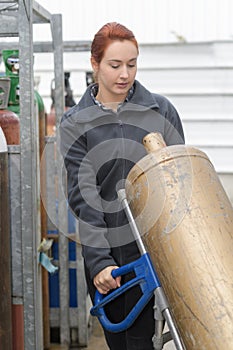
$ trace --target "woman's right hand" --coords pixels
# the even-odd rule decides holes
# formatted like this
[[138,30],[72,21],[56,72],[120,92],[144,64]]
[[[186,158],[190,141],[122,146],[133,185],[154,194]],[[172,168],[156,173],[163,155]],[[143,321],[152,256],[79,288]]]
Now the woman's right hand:
[[97,274],[94,278],[93,280],[94,284],[98,291],[102,294],[107,294],[110,290],[120,287],[121,276],[117,277],[114,279],[111,274],[112,270],[119,268],[116,266],[108,266]]

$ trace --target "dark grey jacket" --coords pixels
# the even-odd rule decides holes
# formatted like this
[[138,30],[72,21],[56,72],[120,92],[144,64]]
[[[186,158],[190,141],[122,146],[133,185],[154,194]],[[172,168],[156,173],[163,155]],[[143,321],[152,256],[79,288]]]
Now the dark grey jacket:
[[79,103],[64,114],[60,126],[61,150],[67,172],[68,186],[68,201],[72,210],[79,219],[82,248],[85,263],[90,280],[100,271],[108,265],[121,265],[134,260],[140,255],[133,238],[124,213],[117,199],[117,189],[123,186],[129,172],[133,165],[146,154],[142,141],[143,137],[150,132],[158,131],[162,134],[167,145],[184,143],[184,136],[181,122],[177,112],[173,105],[163,96],[151,93],[135,80],[135,89],[130,101],[124,103],[116,113],[111,110],[103,109],[95,104],[90,94],[90,85],[87,89]]

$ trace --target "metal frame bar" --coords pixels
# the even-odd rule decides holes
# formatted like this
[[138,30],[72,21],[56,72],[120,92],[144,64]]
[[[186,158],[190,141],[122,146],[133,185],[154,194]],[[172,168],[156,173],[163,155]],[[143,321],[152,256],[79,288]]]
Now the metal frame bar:
[[[39,131],[34,98],[33,55],[33,23],[45,23],[51,21],[52,17],[48,12],[35,2],[30,0],[19,0],[17,10],[13,11],[4,11],[1,15],[1,25],[0,36],[15,36],[19,37],[19,41],[17,45],[19,49],[20,70],[19,75],[21,100],[20,98],[20,187],[21,229],[22,279],[22,296],[24,308],[24,336],[25,350],[38,349],[43,349],[42,297],[41,268],[38,262],[38,254],[37,249],[41,239],[40,218],[40,175],[39,152]],[[54,21],[53,26],[53,36],[58,37],[61,24]],[[56,50],[56,63],[63,53],[61,45]],[[56,65],[57,69],[56,76],[62,76],[62,59],[60,64]],[[62,100],[63,90],[59,89],[57,100]],[[11,49],[14,45],[10,43]],[[59,67],[61,72],[58,72]]]
[[50,23],[51,21],[51,16],[50,12],[49,12],[43,7],[38,3],[35,1],[33,1],[33,22],[34,24],[39,23]]
[[[25,350],[38,349],[43,349],[42,289],[41,268],[38,262],[37,249],[41,239],[40,218],[40,175],[39,152],[39,131],[34,98],[33,73],[33,52],[53,52],[54,56],[55,90],[55,107],[57,119],[56,123],[57,129],[64,110],[64,88],[63,57],[64,47],[62,39],[62,15],[52,15],[36,2],[29,0],[19,0],[17,1],[4,1],[4,5],[16,3],[17,9],[0,13],[1,26],[0,36],[9,37],[19,37],[19,42],[0,43],[0,49],[19,49],[20,71],[19,75],[20,83],[20,130],[21,130],[19,151],[20,169],[20,179],[18,199],[20,203],[20,233],[22,240],[20,244],[22,262],[21,271],[22,275],[21,288],[22,301],[24,308]],[[70,344],[70,328],[72,321],[69,305],[69,275],[68,252],[68,224],[67,201],[63,191],[62,176],[58,172],[58,212],[60,276],[60,332],[61,344],[66,345]],[[77,288],[77,295],[80,301],[79,307],[84,309],[78,311],[78,334],[79,340],[83,345],[87,345],[88,331],[87,327],[88,317],[87,312],[88,294],[85,299],[85,303],[80,300],[86,294],[86,284],[83,289]],[[32,28],[34,23],[51,23],[52,42],[43,43],[33,43],[33,32]],[[90,42],[68,42],[64,45],[68,51],[85,51],[90,49]],[[83,271],[80,260],[81,255],[78,250],[76,264],[78,280],[84,280]],[[56,138],[56,160],[55,169],[61,169],[63,162],[60,155],[59,146]],[[82,326],[79,330],[79,325],[82,321]]]
[[24,311],[24,335],[25,349],[37,348],[41,349],[43,345],[42,326],[42,311],[41,276],[41,270],[38,266],[37,255],[37,250],[40,240],[40,232],[39,183],[39,167],[38,126],[37,122],[38,120],[35,115],[33,85],[33,57],[32,34],[32,2],[29,0],[19,0],[18,22],[19,24],[19,42],[20,71],[19,75],[21,99],[20,104],[20,127],[21,133],[20,137],[21,151],[21,204],[22,216],[21,220],[22,234],[22,251],[23,273],[23,289]]
[[[70,344],[70,337],[69,302],[69,275],[68,252],[68,240],[67,236],[68,232],[68,211],[67,200],[63,193],[64,184],[62,182],[62,173],[61,171],[63,162],[61,157],[58,140],[57,139],[56,146],[57,151],[56,153],[56,157],[58,176],[58,184],[57,188],[58,194],[58,220],[59,242],[59,283],[60,305],[60,338],[61,344]],[[62,29],[62,22],[61,15],[52,15],[51,20],[51,29],[53,37],[54,51],[55,82],[55,104],[56,124],[57,135],[59,129],[59,124],[65,107],[64,102],[64,98],[59,98],[64,95],[64,84],[63,61],[63,56],[61,53],[63,52]]]
[[[90,51],[91,43],[90,41],[63,41],[63,52],[81,52]],[[34,53],[38,53],[45,52],[49,53],[50,52],[54,52],[54,46],[53,42],[48,41],[44,41],[38,42],[34,41],[33,46]],[[0,43],[0,49],[4,48],[5,49],[11,49],[13,45],[13,47],[18,48],[19,44],[18,42],[13,42],[9,43]],[[1,25],[2,27],[2,23],[1,21]]]

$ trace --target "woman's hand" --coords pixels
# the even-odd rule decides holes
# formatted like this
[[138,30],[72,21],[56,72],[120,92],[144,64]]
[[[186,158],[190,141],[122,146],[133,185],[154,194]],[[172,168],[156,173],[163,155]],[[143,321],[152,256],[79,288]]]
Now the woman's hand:
[[112,270],[119,268],[116,266],[108,266],[97,274],[94,278],[93,280],[94,284],[98,291],[102,294],[106,294],[112,289],[114,289],[121,286],[120,285],[121,277],[117,277],[114,279],[111,274]]

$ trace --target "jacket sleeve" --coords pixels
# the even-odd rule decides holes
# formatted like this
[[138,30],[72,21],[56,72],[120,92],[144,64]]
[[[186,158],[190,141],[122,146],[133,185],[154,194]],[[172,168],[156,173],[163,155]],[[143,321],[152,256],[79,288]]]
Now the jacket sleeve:
[[106,267],[112,265],[117,265],[111,255],[111,248],[106,238],[108,230],[104,219],[104,215],[101,202],[101,198],[98,191],[98,184],[96,179],[96,175],[88,155],[86,137],[85,133],[81,134],[79,129],[72,116],[67,118],[63,117],[60,127],[60,147],[64,162],[67,174],[67,181],[68,203],[73,212],[78,219],[79,225],[79,233],[82,246],[82,251],[86,266],[92,278],[99,272]]
[[176,109],[170,101],[166,100],[167,104],[166,112],[165,117],[165,141],[168,147],[170,145],[180,144],[184,144],[185,140],[183,128],[179,115]]
[[155,95],[159,105],[159,110],[157,110],[157,111],[163,119],[164,120],[163,125],[164,131],[163,129],[163,134],[165,142],[167,146],[178,144],[184,144],[185,142],[185,138],[182,123],[179,115],[176,109],[173,104],[169,101],[169,99],[164,96],[156,94]]

